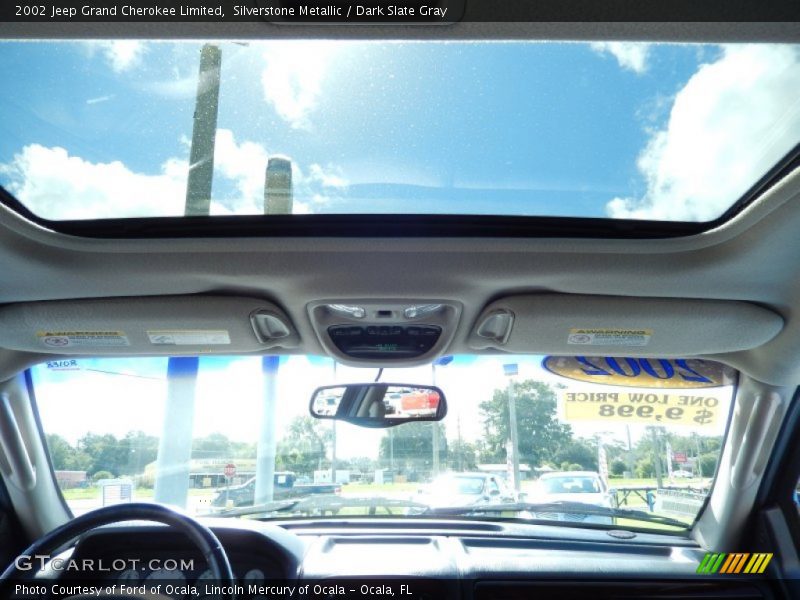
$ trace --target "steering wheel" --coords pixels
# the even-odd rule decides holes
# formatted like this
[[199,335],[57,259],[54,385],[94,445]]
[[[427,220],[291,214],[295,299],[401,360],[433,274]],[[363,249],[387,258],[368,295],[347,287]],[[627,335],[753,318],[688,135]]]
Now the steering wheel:
[[[144,520],[165,524],[186,535],[202,554],[214,579],[220,582],[226,591],[234,589],[235,579],[227,556],[224,549],[216,536],[211,530],[191,517],[161,505],[146,503],[131,503],[108,506],[86,513],[51,531],[28,547],[20,556],[49,555],[56,551],[79,536],[97,527],[125,521]],[[9,584],[20,579],[23,574],[29,576],[31,572],[19,570],[15,559],[0,575],[0,592],[5,598]],[[234,600],[234,594],[225,594],[220,596],[220,600]]]

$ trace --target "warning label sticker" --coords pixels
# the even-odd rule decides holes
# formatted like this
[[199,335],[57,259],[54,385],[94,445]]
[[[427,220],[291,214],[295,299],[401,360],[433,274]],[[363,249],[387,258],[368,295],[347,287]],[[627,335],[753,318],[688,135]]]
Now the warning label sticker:
[[572,328],[567,339],[567,344],[578,345],[619,346],[645,346],[649,343],[652,333],[652,329],[625,329],[603,328]]
[[92,347],[102,347],[129,346],[130,344],[128,339],[124,332],[120,331],[39,331],[36,335],[41,343],[45,346],[51,348]]
[[231,342],[228,330],[148,330],[146,333],[151,343],[155,345],[224,345],[232,343]]

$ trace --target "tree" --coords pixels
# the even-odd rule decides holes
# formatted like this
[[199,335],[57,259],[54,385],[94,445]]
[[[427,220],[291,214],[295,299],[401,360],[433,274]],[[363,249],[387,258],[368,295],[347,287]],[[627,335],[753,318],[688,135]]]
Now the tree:
[[89,456],[89,463],[86,470],[90,476],[99,471],[107,471],[116,477],[121,471],[122,465],[126,463],[127,453],[121,449],[116,437],[111,434],[95,434],[90,432],[84,435],[77,443],[77,450]]
[[232,456],[231,442],[224,434],[218,433],[213,433],[204,437],[194,439],[192,443],[192,456],[198,458],[228,458]]
[[56,434],[48,434],[46,438],[52,461],[54,470],[65,470],[88,471],[92,463],[92,459],[90,456],[69,444],[66,439]]
[[55,434],[46,434],[46,440],[54,470],[72,470],[73,459],[75,450],[62,436]]
[[455,440],[448,449],[448,467],[453,470],[460,471],[470,471],[477,469],[477,462],[478,454],[475,444],[461,440]]
[[709,478],[714,476],[716,472],[717,463],[719,455],[718,452],[709,452],[700,456],[700,463],[703,475],[705,477]]
[[636,461],[635,471],[637,478],[651,478],[655,476],[655,469],[652,456],[645,456]]
[[[359,472],[365,474],[369,473],[375,470],[376,465],[376,461],[372,458],[364,456],[365,457],[357,457],[349,459],[345,464],[351,469]],[[339,464],[337,458],[337,470]]]
[[[520,462],[535,468],[553,459],[554,449],[566,445],[572,438],[571,427],[558,421],[556,415],[556,399],[555,390],[545,383],[533,380],[527,380],[522,382],[512,384],[515,398]],[[482,457],[491,462],[504,462],[506,458],[506,444],[509,434],[508,389],[495,390],[492,399],[483,401],[479,406],[484,425],[485,437],[485,452]]]
[[395,469],[401,472],[422,471],[431,472],[433,464],[433,427],[439,427],[439,449],[440,465],[445,466],[447,455],[447,445],[445,429],[441,423],[435,422],[409,422],[389,429],[380,442],[379,455],[384,465],[388,467],[393,457]]
[[622,477],[627,469],[627,464],[621,459],[617,458],[612,461],[611,462],[609,470],[611,476],[618,477]]
[[332,442],[332,429],[325,426],[324,422],[306,415],[295,418],[289,425],[286,436],[278,442],[276,466],[279,470],[288,470],[303,475],[310,475],[315,470],[329,467],[330,463],[327,459],[327,448]]
[[232,456],[235,458],[242,458],[255,459],[257,456],[257,443],[237,442],[231,442],[231,446]]
[[560,465],[564,463],[577,464],[581,468],[573,470],[589,470],[596,471],[598,467],[597,447],[596,442],[582,439],[570,439],[559,447],[554,454],[552,459],[555,463]]
[[97,482],[104,479],[112,479],[113,475],[111,472],[102,470],[94,473],[92,477],[92,481]]
[[120,457],[119,473],[123,475],[137,475],[142,473],[146,465],[156,460],[158,452],[159,440],[157,437],[148,435],[141,431],[129,431],[123,439],[119,441],[120,447]]

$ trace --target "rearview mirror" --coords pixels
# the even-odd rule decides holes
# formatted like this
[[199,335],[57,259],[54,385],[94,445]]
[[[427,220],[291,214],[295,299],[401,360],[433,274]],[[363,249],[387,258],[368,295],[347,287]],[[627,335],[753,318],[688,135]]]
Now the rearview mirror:
[[319,387],[314,393],[310,403],[310,412],[313,417],[323,419],[336,419],[366,427],[381,428],[390,427],[411,421],[440,421],[446,414],[446,403],[444,393],[438,387],[403,384],[379,383],[366,383]]

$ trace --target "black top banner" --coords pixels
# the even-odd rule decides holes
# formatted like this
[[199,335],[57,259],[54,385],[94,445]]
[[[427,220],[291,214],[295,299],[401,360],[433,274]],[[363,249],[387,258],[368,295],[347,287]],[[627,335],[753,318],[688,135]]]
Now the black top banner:
[[461,22],[800,22],[800,0],[508,0],[502,1],[470,0],[40,0],[7,0],[0,4],[0,22],[237,22],[258,21],[279,24],[321,24],[325,23],[382,24],[445,24]]

